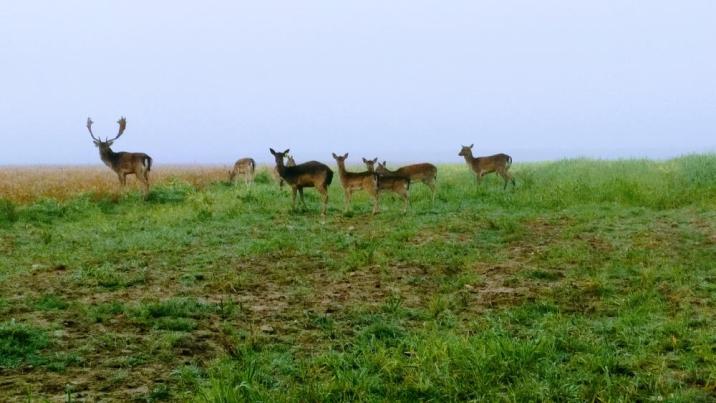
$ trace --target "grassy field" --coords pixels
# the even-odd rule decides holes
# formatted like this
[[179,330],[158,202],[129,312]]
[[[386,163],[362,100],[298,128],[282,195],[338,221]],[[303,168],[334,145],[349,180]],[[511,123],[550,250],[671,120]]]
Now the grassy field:
[[108,169],[76,169],[57,175],[52,168],[33,170],[17,168],[0,170],[0,397],[22,401],[73,401],[103,399],[122,401],[468,401],[716,401],[716,155],[693,155],[667,161],[632,160],[612,161],[572,160],[512,166],[518,187],[505,191],[494,175],[478,187],[464,165],[439,166],[437,199],[431,205],[429,189],[418,183],[411,188],[411,211],[402,215],[400,200],[384,195],[381,214],[372,217],[367,196],[354,197],[353,211],[343,214],[342,191],[337,176],[331,188],[329,214],[321,219],[316,192],[306,191],[308,211],[290,211],[290,195],[263,170],[252,187],[226,184],[223,169],[164,171],[146,202],[135,189],[122,194]]

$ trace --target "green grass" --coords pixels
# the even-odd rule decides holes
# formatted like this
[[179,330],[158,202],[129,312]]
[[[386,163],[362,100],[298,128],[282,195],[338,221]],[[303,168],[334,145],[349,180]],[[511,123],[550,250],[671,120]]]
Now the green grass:
[[320,217],[317,193],[306,190],[307,210],[290,210],[290,195],[263,173],[252,187],[218,182],[198,190],[179,179],[153,189],[147,202],[136,192],[113,198],[84,194],[64,202],[47,199],[24,205],[0,201],[0,371],[14,382],[0,384],[0,395],[21,399],[97,399],[212,402],[263,401],[715,401],[716,392],[716,155],[692,155],[666,161],[635,160],[597,161],[583,159],[514,165],[517,187],[503,192],[500,179],[489,177],[478,187],[464,165],[439,166],[437,199],[431,204],[429,190],[422,184],[411,185],[411,210],[403,215],[401,200],[384,194],[379,215],[371,217],[369,197],[356,194],[351,212],[345,213],[339,180],[331,186],[328,215]]

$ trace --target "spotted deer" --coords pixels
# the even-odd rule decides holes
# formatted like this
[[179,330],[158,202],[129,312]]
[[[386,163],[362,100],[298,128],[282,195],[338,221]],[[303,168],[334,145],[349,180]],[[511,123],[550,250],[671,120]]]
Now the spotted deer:
[[241,158],[234,163],[233,169],[229,173],[229,181],[233,183],[237,176],[242,176],[246,184],[252,183],[254,178],[256,164],[254,159],[250,158]]
[[99,148],[100,157],[104,164],[111,168],[117,175],[121,186],[126,186],[126,175],[134,174],[143,185],[145,198],[148,194],[149,190],[149,173],[151,169],[153,160],[150,156],[144,153],[124,152],[114,152],[111,147],[115,141],[121,137],[126,128],[126,118],[122,117],[117,121],[119,125],[118,135],[111,139],[106,138],[103,142],[100,137],[95,137],[92,131],[92,125],[94,122],[88,117],[86,126],[93,140],[95,146]]
[[333,157],[337,162],[341,183],[344,189],[344,212],[349,210],[351,203],[352,193],[357,190],[365,190],[373,199],[373,214],[378,213],[379,209],[377,175],[372,172],[350,172],[345,169],[345,161],[348,156],[348,152],[341,156],[332,153]]
[[432,200],[434,201],[436,189],[435,183],[437,176],[437,168],[435,165],[428,163],[423,163],[408,165],[400,168],[394,171],[387,169],[387,162],[383,160],[383,163],[378,163],[375,169],[379,175],[389,174],[393,174],[410,178],[411,182],[421,182],[425,184],[430,188]]
[[511,174],[508,171],[512,163],[512,159],[509,155],[502,153],[489,156],[473,157],[472,149],[474,145],[473,143],[469,146],[462,146],[461,150],[458,155],[463,156],[467,164],[476,176],[477,184],[480,184],[482,177],[487,174],[494,172],[501,176],[504,180],[504,184],[503,189],[505,189],[510,181],[515,186],[515,181]]
[[276,169],[281,177],[292,189],[292,205],[295,210],[296,202],[296,192],[300,193],[301,202],[305,208],[305,203],[303,195],[303,189],[309,187],[315,187],[322,197],[322,209],[321,214],[325,215],[327,209],[328,197],[328,186],[332,183],[333,171],[326,165],[317,161],[311,161],[289,167],[284,165],[284,159],[290,150],[288,149],[283,152],[277,152],[270,147],[270,152],[274,156],[276,164]]
[[368,172],[376,172],[377,178],[378,194],[388,191],[398,194],[404,201],[403,213],[407,211],[409,204],[409,197],[410,177],[394,173],[386,172],[381,174],[375,171],[375,165],[379,159],[377,158],[370,160],[363,158],[363,161],[367,168]]

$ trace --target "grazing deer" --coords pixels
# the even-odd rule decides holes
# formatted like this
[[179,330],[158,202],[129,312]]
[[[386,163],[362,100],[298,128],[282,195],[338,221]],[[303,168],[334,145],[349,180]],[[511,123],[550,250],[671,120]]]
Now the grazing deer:
[[284,165],[284,158],[288,154],[289,149],[283,152],[277,152],[270,148],[270,153],[275,156],[276,168],[281,178],[292,188],[292,205],[295,210],[296,198],[296,192],[300,193],[301,201],[305,209],[305,203],[303,195],[303,189],[307,187],[315,187],[322,197],[323,204],[321,214],[325,215],[327,209],[328,197],[328,186],[332,183],[333,171],[326,165],[317,161],[310,161],[290,167]]
[[375,171],[377,180],[378,192],[379,194],[385,191],[390,191],[398,194],[403,199],[404,203],[403,211],[406,212],[409,205],[409,197],[408,193],[410,184],[410,177],[403,175],[386,171],[382,173],[376,171],[375,170],[375,165],[379,158],[377,158],[370,160],[363,158],[363,162],[367,165],[368,172],[372,173]]
[[345,198],[344,201],[344,211],[348,211],[351,201],[353,191],[363,189],[374,199],[372,214],[376,214],[379,209],[377,175],[372,172],[348,172],[345,167],[345,161],[348,156],[348,153],[342,156],[332,153],[333,158],[337,161],[341,183],[344,189]]
[[121,185],[122,186],[126,185],[126,176],[133,173],[143,185],[145,198],[148,194],[149,190],[149,174],[152,164],[152,158],[148,155],[144,153],[115,152],[110,148],[113,144],[124,132],[126,128],[126,119],[122,116],[117,122],[119,126],[118,134],[112,139],[106,139],[103,141],[93,135],[92,128],[93,121],[89,117],[87,120],[87,127],[95,144],[99,149],[101,160],[117,174]]
[[508,171],[512,163],[512,159],[509,155],[502,153],[489,156],[477,157],[478,158],[473,157],[472,149],[474,145],[473,143],[469,146],[462,146],[461,150],[458,155],[463,156],[467,164],[476,175],[476,179],[478,184],[480,183],[483,176],[490,173],[495,172],[504,178],[504,190],[510,181],[515,186],[515,181],[511,174]]
[[[280,189],[281,187],[282,189],[284,182],[284,181],[280,176],[278,172],[278,168],[276,166],[273,171],[275,179],[279,182]],[[296,163],[292,155],[287,155],[286,158],[286,162],[285,166],[289,167],[296,166]]]
[[[411,182],[419,181],[425,184],[430,188],[432,195],[432,200],[434,201],[436,189],[435,185],[437,174],[437,169],[433,164],[425,163],[414,164],[402,167],[394,171],[387,170],[387,161],[377,164],[376,172],[380,175],[389,174],[393,174],[410,178]],[[364,160],[367,166],[370,161],[369,161]],[[377,157],[373,162],[373,164],[377,161]]]
[[253,182],[256,164],[254,159],[250,158],[242,158],[237,160],[232,169],[229,173],[229,181],[233,183],[237,175],[243,176],[246,184]]

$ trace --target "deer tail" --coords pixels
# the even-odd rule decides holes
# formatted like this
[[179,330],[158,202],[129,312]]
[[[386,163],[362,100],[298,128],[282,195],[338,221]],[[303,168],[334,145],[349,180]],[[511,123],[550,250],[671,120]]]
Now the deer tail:
[[333,171],[329,169],[328,169],[325,176],[324,185],[326,188],[332,183],[333,175]]
[[153,160],[150,156],[146,155],[145,156],[143,161],[143,165],[147,168],[146,169],[148,173],[151,169]]
[[509,169],[511,167],[512,163],[512,157],[508,155],[507,158],[507,162],[506,167]]

